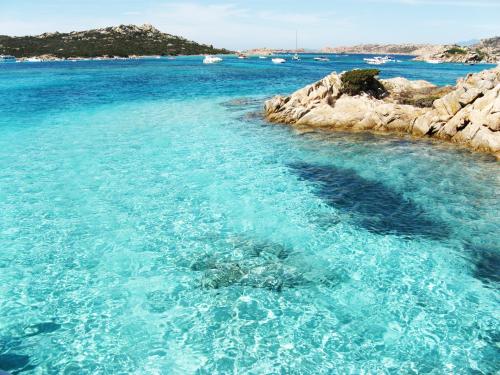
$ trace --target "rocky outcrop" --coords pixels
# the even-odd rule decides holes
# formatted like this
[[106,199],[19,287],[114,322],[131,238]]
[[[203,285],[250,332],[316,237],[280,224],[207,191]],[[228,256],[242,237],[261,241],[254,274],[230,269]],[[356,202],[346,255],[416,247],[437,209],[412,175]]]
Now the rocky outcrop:
[[329,53],[345,53],[368,54],[387,54],[394,55],[398,54],[415,56],[415,60],[422,61],[426,61],[430,60],[444,62],[467,63],[477,63],[481,62],[490,63],[496,63],[500,62],[500,37],[492,37],[494,38],[483,39],[478,43],[468,46],[460,46],[451,44],[447,45],[417,44],[366,44],[342,47],[327,47],[322,49],[322,52]]
[[422,44],[360,44],[360,45],[336,47],[326,47],[321,50],[321,52],[328,53],[344,53],[367,54],[389,54],[394,55],[398,54],[405,55],[414,55],[416,56],[425,53],[433,53],[438,51],[438,49],[442,47],[440,45]]
[[[305,87],[286,97],[277,96],[265,102],[265,112],[267,119],[273,122],[290,124],[301,130],[317,129],[401,133],[411,134],[415,136],[437,138],[466,145],[475,150],[492,153],[500,158],[500,67],[472,75],[460,80],[454,88],[439,88],[425,81],[412,81],[402,78],[380,80],[389,93],[381,100],[366,94],[351,97],[342,93],[342,75],[333,73],[321,80]],[[430,108],[407,104],[410,93],[412,98],[427,97],[436,98]]]
[[250,56],[270,56],[276,54],[302,53],[304,53],[307,51],[304,49],[281,49],[261,48],[254,48],[256,49],[251,49],[243,51],[241,52],[244,54]]
[[448,140],[458,143],[465,144],[476,150],[495,153],[500,159],[500,67],[495,69],[481,72],[477,74],[470,75],[459,81],[454,91],[435,101],[431,110],[416,120],[411,133],[419,136],[429,136]]

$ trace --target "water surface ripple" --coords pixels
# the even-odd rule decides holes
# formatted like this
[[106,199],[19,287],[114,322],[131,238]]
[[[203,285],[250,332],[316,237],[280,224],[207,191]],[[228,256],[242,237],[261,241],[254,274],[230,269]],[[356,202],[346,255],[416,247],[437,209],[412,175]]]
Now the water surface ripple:
[[[0,64],[0,369],[12,373],[252,374],[401,374],[492,374],[499,371],[499,273],[500,175],[497,163],[490,157],[444,144],[359,134],[296,134],[287,127],[266,124],[261,115],[262,100],[276,93],[288,93],[331,72],[365,66],[360,56],[333,57],[327,64],[306,60],[274,67],[268,60],[227,58],[220,66],[202,66],[200,58],[108,62]],[[451,85],[457,77],[484,67],[449,64],[433,65],[412,62],[403,56],[401,63],[382,66],[382,77],[402,76]]]

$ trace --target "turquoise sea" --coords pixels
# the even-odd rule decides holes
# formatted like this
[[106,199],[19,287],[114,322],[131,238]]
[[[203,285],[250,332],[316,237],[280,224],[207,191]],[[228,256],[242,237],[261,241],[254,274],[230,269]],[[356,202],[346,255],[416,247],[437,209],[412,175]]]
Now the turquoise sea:
[[[0,369],[13,374],[494,374],[500,372],[499,289],[500,169],[494,158],[446,144],[364,134],[298,134],[286,126],[267,124],[262,117],[263,100],[272,95],[289,93],[330,73],[365,66],[361,56],[332,56],[330,63],[314,62],[309,55],[300,62],[274,65],[268,60],[227,58],[219,65],[203,65],[201,57],[143,60],[0,64]],[[422,78],[441,85],[454,83],[458,77],[490,66],[432,65],[400,57],[402,62],[381,66],[382,77]]]

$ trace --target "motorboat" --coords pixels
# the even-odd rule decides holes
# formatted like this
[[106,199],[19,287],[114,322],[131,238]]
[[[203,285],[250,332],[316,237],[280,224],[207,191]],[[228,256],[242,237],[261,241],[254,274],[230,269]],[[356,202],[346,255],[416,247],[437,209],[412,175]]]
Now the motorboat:
[[374,65],[381,65],[386,63],[387,62],[381,59],[375,58],[365,58],[364,60],[367,64]]
[[42,62],[42,59],[41,59],[37,57],[29,57],[31,58],[27,58],[26,61],[29,62]]
[[389,62],[396,62],[396,60],[389,56],[383,56],[385,57],[379,56],[375,56],[377,57],[369,58],[364,58],[363,60],[367,63],[371,65],[380,65],[385,64]]
[[238,59],[248,59],[248,56],[244,54],[238,54]]
[[259,59],[267,59],[267,56],[259,56]]
[[438,64],[442,63],[442,61],[435,59],[429,59],[424,61],[427,63],[432,64]]
[[3,63],[16,62],[16,58],[14,56],[8,55],[0,55],[0,63]]
[[299,55],[297,53],[293,55],[292,60],[295,61],[299,61],[301,60]]
[[277,64],[282,64],[286,62],[286,60],[282,58],[273,58],[272,61],[272,63]]
[[313,60],[322,62],[326,62],[330,61],[330,59],[324,56],[319,56],[321,57],[317,57],[313,58]]
[[204,64],[213,64],[222,62],[224,60],[221,58],[216,56],[206,55],[203,61]]

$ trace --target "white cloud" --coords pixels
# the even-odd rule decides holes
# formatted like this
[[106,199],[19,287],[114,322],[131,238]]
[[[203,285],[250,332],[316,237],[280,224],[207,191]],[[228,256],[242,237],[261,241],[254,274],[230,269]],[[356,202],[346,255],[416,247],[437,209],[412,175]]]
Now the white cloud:
[[[257,6],[237,0],[230,2],[219,0],[209,3],[198,0],[159,0],[147,5],[136,7],[117,6],[114,12],[102,12],[98,18],[92,8],[87,9],[86,13],[69,16],[64,12],[50,12],[50,16],[37,18],[36,22],[21,17],[15,12],[0,14],[0,34],[15,35],[37,34],[48,31],[71,31],[122,24],[137,24],[150,23],[165,32],[182,36],[195,41],[236,50],[260,47],[283,48],[295,48],[295,31],[299,31],[299,47],[310,48],[319,48],[329,45],[345,45],[363,43],[399,43],[406,42],[429,43],[446,43],[473,38],[489,37],[500,32],[493,15],[497,9],[489,10],[485,7],[500,7],[500,0],[351,0],[347,7],[335,7],[335,0],[330,5],[312,4],[308,6],[280,6],[275,3]],[[393,12],[386,9],[373,16],[379,4],[398,4],[403,8]],[[404,8],[418,7],[419,11],[430,12],[428,17],[415,16],[411,9]],[[440,12],[433,12],[433,6],[441,5]],[[476,13],[473,17],[467,17],[470,12]]]
[[194,40],[234,49],[243,49],[257,47],[294,48],[295,42],[295,31],[299,30],[299,38],[301,45],[309,47],[319,47],[329,44],[331,36],[341,28],[345,30],[353,26],[348,19],[337,16],[331,12],[279,12],[263,9],[256,12],[244,7],[233,4],[218,4],[206,5],[194,2],[182,2],[165,4],[158,8],[152,9],[147,12],[148,17],[146,21],[156,25],[164,31],[186,37]]

